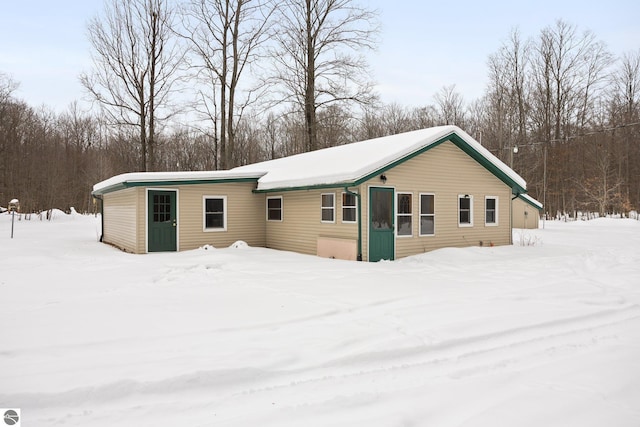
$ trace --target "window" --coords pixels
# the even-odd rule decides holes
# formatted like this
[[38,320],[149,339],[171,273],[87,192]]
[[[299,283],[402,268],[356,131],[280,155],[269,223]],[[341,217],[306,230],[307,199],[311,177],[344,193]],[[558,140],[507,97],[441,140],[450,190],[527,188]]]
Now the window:
[[397,236],[412,236],[412,193],[397,193]]
[[342,222],[346,222],[353,223],[357,221],[357,196],[354,194],[346,193],[342,193]]
[[435,234],[435,221],[434,198],[434,194],[420,194],[420,236],[429,236]]
[[473,208],[472,210],[473,202],[473,196],[467,195],[459,195],[458,198],[459,222],[459,226],[463,227],[464,226],[468,227],[473,226]]
[[226,231],[226,196],[203,196],[204,220],[204,231]]
[[156,223],[167,222],[171,221],[171,196],[168,194],[153,194],[153,222]]
[[321,194],[321,222],[327,222],[331,223],[335,222],[335,194],[331,193]]
[[494,196],[487,196],[485,199],[485,225],[494,226],[498,226],[498,198]]
[[277,197],[267,197],[267,221],[282,221],[283,216],[282,213],[282,204],[283,204],[281,196]]

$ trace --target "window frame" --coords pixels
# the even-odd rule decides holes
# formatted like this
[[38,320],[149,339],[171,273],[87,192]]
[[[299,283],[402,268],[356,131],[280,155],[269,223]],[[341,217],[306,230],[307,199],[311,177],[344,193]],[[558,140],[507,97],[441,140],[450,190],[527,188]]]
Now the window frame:
[[[322,223],[336,223],[336,200],[335,193],[321,193],[321,214],[320,218]],[[325,196],[331,196],[332,203],[330,207],[324,205]],[[323,213],[329,210],[331,211],[331,220],[325,220],[323,217]]]
[[[341,195],[342,223],[354,224],[357,223],[358,216],[357,201],[357,196],[351,193],[343,192],[342,191]],[[345,220],[345,209],[349,209],[349,210],[353,209],[354,213],[354,221],[349,220]],[[354,205],[344,205],[345,200],[345,196],[349,196],[353,197]]]
[[[474,196],[469,194],[459,194],[457,202],[458,222],[458,227],[474,227],[473,206]],[[462,211],[460,203],[461,200],[469,200],[469,223],[461,222],[460,215]]]
[[[228,227],[227,216],[227,195],[203,195],[203,232],[226,232]],[[207,222],[206,220],[208,211],[207,213],[206,201],[209,199],[221,199],[223,202],[223,209],[222,213],[223,217],[223,227],[207,227]]]
[[[499,224],[499,202],[498,204],[499,199],[498,196],[485,196],[485,204],[484,208],[485,214],[485,226],[498,226]],[[489,200],[494,200],[495,205],[494,210],[494,222],[487,222],[487,214],[488,210],[487,207],[487,201]]]
[[[419,236],[424,237],[435,236],[436,232],[435,213],[435,193],[428,193],[424,192],[419,194],[420,199],[419,200],[419,216],[420,220],[419,225]],[[433,234],[423,234],[421,224],[422,226],[422,217],[433,217]],[[432,196],[433,213],[425,214],[423,213],[422,208],[423,204],[422,203],[422,196]]]
[[[413,192],[402,192],[398,191],[396,194],[396,230],[396,236],[399,238],[408,238],[413,237]],[[410,205],[409,203],[410,213],[399,213],[400,203],[399,197],[403,195],[408,195],[410,198]],[[410,234],[400,234],[400,221],[398,220],[402,217],[410,217]]]
[[[270,196],[266,198],[266,220],[269,222],[282,222],[283,220],[284,215],[283,202],[283,196]],[[273,199],[278,199],[280,202],[280,206],[279,210],[280,214],[280,219],[270,219],[269,214],[270,210],[269,209],[269,201]]]

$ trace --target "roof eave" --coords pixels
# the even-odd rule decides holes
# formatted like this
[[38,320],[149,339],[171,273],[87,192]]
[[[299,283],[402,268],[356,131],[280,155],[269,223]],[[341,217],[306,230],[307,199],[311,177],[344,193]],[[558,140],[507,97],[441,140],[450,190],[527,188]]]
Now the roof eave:
[[229,178],[207,179],[195,179],[173,180],[139,180],[125,181],[92,191],[92,196],[99,196],[117,191],[135,187],[153,187],[166,186],[189,185],[204,184],[227,183],[233,183],[250,182],[257,183],[259,178],[253,177],[248,178]]
[[358,185],[352,181],[340,181],[340,182],[321,184],[305,185],[286,187],[278,186],[280,187],[264,188],[258,188],[252,191],[255,193],[275,193],[295,191],[306,191],[320,189],[339,188],[352,187]]
[[545,208],[544,207],[540,202],[540,204],[536,204],[535,201],[531,200],[528,198],[523,194],[522,194],[518,196],[518,198],[531,206],[535,208],[539,211],[541,211]]

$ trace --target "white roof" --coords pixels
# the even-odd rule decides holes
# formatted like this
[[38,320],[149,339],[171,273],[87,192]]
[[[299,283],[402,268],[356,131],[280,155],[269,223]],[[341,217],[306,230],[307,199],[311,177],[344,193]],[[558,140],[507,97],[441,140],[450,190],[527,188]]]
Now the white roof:
[[258,190],[267,190],[354,182],[405,157],[441,140],[454,133],[464,140],[469,146],[525,190],[526,181],[502,162],[468,134],[456,126],[440,126],[400,134],[392,135],[300,154],[235,168],[231,172],[262,172],[266,174],[258,180]]
[[264,173],[232,171],[182,171],[180,172],[140,172],[120,174],[98,183],[93,186],[93,191],[100,191],[112,186],[123,185],[134,182],[139,183],[146,182],[150,183],[166,181],[169,182],[174,182],[200,180],[206,181],[243,179],[257,179],[264,175]]
[[226,171],[152,172],[129,173],[118,175],[94,185],[93,192],[100,192],[133,183],[228,180],[233,179],[258,179],[257,190],[271,190],[328,185],[352,184],[413,154],[455,134],[472,150],[516,184],[526,190],[526,181],[459,127],[450,125],[428,128],[314,151],[239,167]]
[[543,208],[543,204],[527,194],[520,194],[519,197],[530,203],[533,206],[538,207],[536,208],[541,209]]

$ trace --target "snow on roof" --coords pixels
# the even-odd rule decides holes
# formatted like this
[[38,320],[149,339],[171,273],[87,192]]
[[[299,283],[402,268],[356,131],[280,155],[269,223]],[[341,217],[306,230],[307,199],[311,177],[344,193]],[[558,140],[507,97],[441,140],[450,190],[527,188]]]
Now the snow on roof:
[[128,183],[137,183],[146,182],[151,183],[165,181],[175,182],[200,180],[205,181],[227,180],[238,179],[258,179],[264,175],[264,173],[235,171],[182,171],[180,172],[141,172],[120,174],[98,183],[93,186],[93,192],[99,192],[113,186],[124,185]]
[[543,207],[543,204],[527,194],[520,194],[519,197],[533,206],[538,208],[540,211]]
[[256,179],[258,183],[257,190],[271,190],[328,185],[352,184],[421,150],[455,135],[464,141],[464,143],[517,185],[526,190],[526,181],[459,127],[450,125],[429,128],[357,142],[239,167],[225,171],[150,172],[129,173],[118,175],[94,185],[93,191],[101,193],[134,183],[142,183],[192,181],[208,181],[238,179]]
[[464,140],[468,145],[522,188],[526,190],[526,182],[516,173],[465,132],[456,126],[439,126],[328,148],[235,168],[232,172],[262,172],[267,173],[258,180],[258,190],[269,190],[354,182],[411,154],[454,134]]

